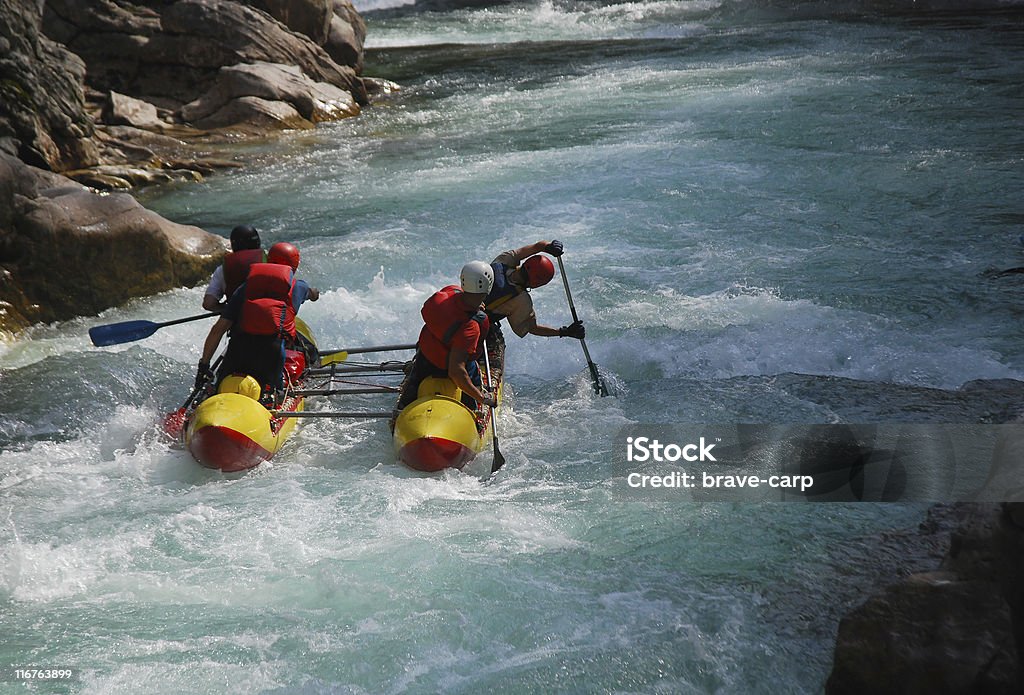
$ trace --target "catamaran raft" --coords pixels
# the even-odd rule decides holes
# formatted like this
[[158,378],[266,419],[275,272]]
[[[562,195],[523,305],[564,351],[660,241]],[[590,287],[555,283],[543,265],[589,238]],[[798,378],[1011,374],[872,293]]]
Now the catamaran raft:
[[[427,377],[419,383],[415,397],[402,411],[306,411],[307,397],[366,394],[400,394],[411,386],[408,377],[399,386],[378,381],[353,383],[352,376],[407,377],[411,367],[412,360],[357,364],[347,361],[350,355],[415,350],[417,345],[389,345],[317,352],[313,333],[303,321],[295,317],[296,330],[314,350],[287,350],[283,374],[284,392],[269,403],[256,380],[243,374],[227,376],[216,388],[204,383],[196,388],[181,407],[166,416],[163,429],[182,443],[201,465],[229,473],[249,470],[274,457],[303,418],[388,418],[397,459],[414,470],[434,472],[450,468],[461,469],[485,449],[490,438],[493,450],[492,473],[504,465],[495,430],[495,417],[504,393],[505,341],[491,339],[483,351],[485,385],[498,399],[497,407],[467,406],[457,385],[448,377]],[[93,327],[88,331],[94,346],[108,346],[145,339],[164,327],[219,316],[212,312],[165,322],[131,321]],[[610,393],[591,358],[584,339],[580,339],[596,391],[601,397]],[[558,262],[574,322],[578,320],[560,256]]]

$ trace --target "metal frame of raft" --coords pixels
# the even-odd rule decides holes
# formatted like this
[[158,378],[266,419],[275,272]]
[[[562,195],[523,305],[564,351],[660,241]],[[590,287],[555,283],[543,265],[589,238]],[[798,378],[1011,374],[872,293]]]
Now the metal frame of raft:
[[[282,418],[308,419],[345,418],[390,419],[396,456],[402,463],[416,470],[434,472],[449,468],[462,468],[487,446],[488,439],[495,445],[495,461],[491,471],[497,470],[505,462],[496,448],[496,436],[493,428],[494,408],[469,409],[461,400],[461,392],[448,377],[428,377],[419,385],[418,397],[401,411],[337,411],[273,410],[272,416]],[[340,366],[336,364],[309,370],[309,374],[325,376],[333,380],[344,374],[359,374],[404,375],[409,362],[389,361],[376,364]],[[487,378],[486,385],[501,398],[505,348],[503,339],[498,338],[490,345],[484,362]],[[401,387],[380,384],[352,389],[303,389],[293,392],[304,395],[326,395],[399,392],[410,385],[404,378]],[[379,348],[361,348],[347,351],[351,353],[413,348],[416,346],[383,346]]]
[[[339,366],[349,355],[411,349],[415,345],[386,345],[323,351],[329,366],[307,367],[298,374],[285,369],[286,390],[276,409],[259,402],[259,388],[250,377],[248,386],[244,377],[222,382],[220,392],[202,397],[202,387],[193,392],[182,408],[166,417],[165,428],[168,433],[179,438],[197,461],[204,466],[227,472],[247,471],[272,458],[295,429],[299,418],[371,418],[392,417],[392,412],[354,411],[305,412],[305,399],[310,396],[347,395],[398,392],[398,386],[381,383],[353,382],[350,375],[371,375],[376,372],[385,377],[404,373],[405,362],[393,361],[376,364]],[[312,333],[302,320],[297,318],[297,329],[312,342]]]
[[[305,397],[399,392],[409,381],[404,379],[400,388],[386,384],[355,384],[356,388],[332,388],[334,383],[348,383],[341,376],[354,374],[392,376],[405,373],[409,362],[395,361],[339,367],[350,355],[415,349],[417,345],[386,345],[321,351],[319,367],[306,367],[289,386],[282,403],[276,408],[266,408],[250,390],[237,387],[236,392],[216,393],[203,398],[203,384],[194,390],[179,409],[165,416],[164,428],[170,435],[183,439],[195,458],[205,465],[227,471],[247,470],[274,455],[300,418],[390,418],[398,458],[419,471],[462,466],[483,448],[489,432],[494,449],[493,473],[504,464],[493,425],[496,407],[472,410],[461,403],[461,392],[448,377],[423,379],[416,399],[400,413],[380,411],[304,411]],[[207,313],[163,322],[136,320],[98,326],[88,329],[94,346],[110,346],[144,339],[164,327],[216,317],[219,313]],[[505,345],[498,331],[491,336],[494,344],[485,344],[485,386],[501,400]],[[579,338],[596,393],[603,397],[612,394],[591,356],[583,337]],[[560,253],[557,258],[566,297],[574,322],[579,322]],[[312,335],[307,325],[296,317],[296,328],[312,342]],[[326,383],[306,389],[308,380],[326,376]]]

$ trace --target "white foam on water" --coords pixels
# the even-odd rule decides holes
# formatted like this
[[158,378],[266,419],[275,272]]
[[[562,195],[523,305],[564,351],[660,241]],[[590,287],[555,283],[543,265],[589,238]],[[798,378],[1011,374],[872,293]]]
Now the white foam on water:
[[[1015,289],[982,278],[979,268],[1007,261],[1004,209],[1018,179],[1015,159],[979,139],[995,127],[1000,150],[1015,150],[1011,97],[976,121],[944,108],[960,94],[976,110],[993,98],[957,82],[959,71],[1009,80],[1012,64],[989,74],[982,63],[1009,57],[991,31],[946,63],[915,59],[915,44],[938,45],[927,28],[817,21],[725,27],[714,3],[637,2],[612,5],[542,3],[381,20],[380,44],[536,40],[507,75],[490,64],[513,49],[467,47],[481,66],[449,63],[361,117],[267,145],[259,166],[153,199],[168,216],[225,231],[241,220],[255,222],[269,241],[296,240],[303,252],[302,272],[323,294],[301,311],[325,349],[414,341],[422,303],[436,288],[455,281],[461,264],[541,239],[563,239],[567,272],[592,355],[619,395],[597,397],[578,340],[507,335],[507,390],[497,429],[506,466],[491,477],[489,447],[463,473],[421,474],[398,465],[385,421],[306,421],[272,462],[239,476],[206,471],[160,436],[158,421],[186,397],[209,322],[165,328],[142,342],[96,350],[88,344],[87,326],[128,320],[167,320],[200,313],[201,286],[134,301],[94,317],[38,327],[0,345],[13,428],[0,455],[0,624],[12,643],[35,645],[33,659],[82,667],[84,692],[368,692],[580,689],[753,692],[768,682],[819,690],[831,660],[830,640],[849,579],[829,554],[890,527],[917,524],[920,510],[902,506],[695,505],[670,497],[622,497],[611,469],[622,428],[686,413],[830,416],[831,392],[799,409],[771,389],[772,377],[791,372],[856,379],[868,413],[902,384],[955,388],[970,378],[1021,378],[1020,349],[1005,337]],[[532,293],[540,322],[558,327],[571,321],[560,279]],[[70,405],[26,382],[49,373],[80,385],[83,396]],[[310,399],[310,408],[388,410],[395,398]],[[810,600],[820,607],[806,631],[777,630]],[[615,42],[644,36],[675,37],[679,41]],[[583,46],[544,42],[583,39]]]
[[[601,311],[602,320],[623,330],[623,337],[599,343],[597,353],[613,369],[641,370],[648,360],[658,365],[664,375],[706,379],[721,379],[736,376],[793,373],[839,376],[867,381],[909,384],[953,389],[972,379],[1021,378],[1021,373],[1005,365],[993,351],[967,341],[957,346],[951,334],[946,341],[937,341],[935,333],[919,333],[885,317],[819,305],[807,300],[788,300],[767,289],[737,287],[699,296],[682,295],[671,288],[637,294]],[[647,336],[630,340],[627,335]]]
[[534,3],[501,4],[488,7],[455,9],[443,13],[409,14],[403,17],[370,17],[367,47],[372,49],[441,44],[488,44],[533,41],[554,41],[607,40],[641,38],[683,39],[706,31],[705,22],[720,2],[702,0],[679,2],[660,0],[603,5],[578,3],[571,4],[543,1]]

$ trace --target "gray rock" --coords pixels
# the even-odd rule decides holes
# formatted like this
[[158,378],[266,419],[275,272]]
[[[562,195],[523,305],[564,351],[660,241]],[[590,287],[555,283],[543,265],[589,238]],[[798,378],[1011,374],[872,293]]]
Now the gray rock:
[[312,123],[301,116],[290,104],[280,101],[271,101],[251,96],[245,96],[231,100],[212,114],[195,122],[198,127],[209,130],[223,128],[246,131],[246,127],[260,131],[271,129],[310,129],[314,127]]
[[362,78],[368,94],[371,101],[387,97],[401,90],[401,86],[394,82],[379,78]]
[[91,165],[98,161],[98,153],[91,139],[93,123],[85,111],[83,85],[85,66],[81,60],[61,46],[39,33],[38,24],[41,11],[36,0],[0,0],[0,39],[8,48],[0,53],[0,134],[17,142],[17,151],[20,158],[35,165],[57,171]]
[[[81,3],[76,0],[48,0],[47,28],[60,22],[76,26],[76,31],[62,31],[68,46],[88,64],[90,84],[102,91],[113,91],[134,96],[161,97],[185,104],[201,96],[222,66],[259,61],[295,65],[315,81],[328,83],[357,95],[362,90],[351,67],[337,65],[312,38],[292,31],[267,13],[231,0],[177,0],[170,2],[155,0],[131,4],[107,0],[79,16]],[[105,28],[89,30],[94,24]]]
[[329,34],[324,47],[327,52],[336,63],[352,67],[360,75],[363,70],[363,61],[366,32],[365,22],[352,5],[349,0],[333,0],[333,16],[331,21]]
[[[99,0],[84,4],[76,0],[0,0],[5,3],[33,4],[36,20],[43,5],[43,28],[52,37],[67,44],[82,60],[68,53],[76,64],[63,72],[78,78],[87,73],[95,117],[108,123],[135,127],[131,135],[91,138],[95,133],[88,115],[80,115],[81,124],[71,122],[66,132],[83,135],[84,156],[70,157],[57,168],[74,171],[103,161],[119,165],[138,164],[164,169],[168,160],[188,160],[187,142],[169,155],[166,147],[155,147],[138,134],[144,129],[187,140],[199,133],[181,126],[183,104],[186,122],[232,128],[233,133],[260,134],[260,125],[271,131],[356,115],[369,98],[366,86],[352,66],[361,66],[365,24],[348,0]],[[6,140],[3,148],[41,165],[60,158],[60,152],[68,148],[67,141],[44,132],[27,147],[25,137]],[[245,73],[244,64],[287,66],[290,75]],[[300,115],[301,121],[286,109],[251,101],[231,103],[242,96],[289,103]],[[321,44],[347,65],[337,63]],[[18,35],[25,33],[20,26],[12,30]]]
[[[119,193],[101,196],[71,180],[42,170],[73,173],[77,180],[108,190],[177,178],[197,180],[219,168],[238,166],[216,154],[217,144],[242,133],[257,135],[284,128],[310,128],[314,122],[355,115],[369,97],[356,69],[361,67],[365,24],[346,0],[0,0],[0,276],[0,330],[92,313],[134,297],[202,281],[223,252],[223,239],[165,221]],[[181,125],[178,115],[184,103],[195,107],[198,127],[230,130],[226,138]],[[222,67],[274,63],[275,69],[238,67],[225,85]]]
[[912,576],[874,596],[842,620],[839,629],[834,667],[826,686],[828,695],[894,694],[925,693],[929,695],[983,693],[1011,695],[1018,692],[1019,676],[1010,606],[991,583],[983,581],[963,581],[954,573],[939,572]]
[[249,4],[265,12],[293,31],[305,35],[318,45],[323,45],[327,39],[333,13],[331,0],[249,0]]
[[95,313],[133,298],[203,282],[225,253],[225,239],[194,227],[176,224],[142,207],[131,195],[119,193],[101,195],[64,177],[31,167],[12,157],[0,154],[0,273],[8,280],[0,284],[0,329],[14,330],[36,322],[62,320],[78,315]]
[[850,693],[1019,693],[1024,685],[1024,640],[1024,533],[1020,503],[1001,504],[961,503],[946,507],[942,515],[957,522],[940,570],[912,576],[876,594],[841,621],[832,671],[825,690],[831,695]]
[[126,125],[141,129],[160,130],[164,128],[166,124],[159,118],[156,106],[145,101],[111,91],[108,96],[102,117],[105,123],[113,125]]
[[[243,64],[222,68],[217,80],[208,92],[198,100],[184,106],[181,112],[184,119],[201,127],[209,127],[211,116],[230,102],[241,97],[255,97],[267,101],[288,102],[304,120],[314,123],[357,115],[360,109],[350,94],[330,84],[313,82],[296,67],[261,62],[251,64]],[[224,124],[216,127],[222,127],[235,124],[225,122],[226,114],[216,121]],[[236,114],[244,116],[245,110],[235,109]]]
[[[173,177],[168,172],[157,169],[117,165],[101,165],[90,170],[99,174],[116,177],[126,180],[133,186],[144,186],[172,181]],[[68,172],[68,177],[74,179],[72,172]]]

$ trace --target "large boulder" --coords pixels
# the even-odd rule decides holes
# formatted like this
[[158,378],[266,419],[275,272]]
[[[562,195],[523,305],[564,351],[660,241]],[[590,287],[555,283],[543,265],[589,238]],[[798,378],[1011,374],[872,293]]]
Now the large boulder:
[[[979,511],[965,521],[951,539],[950,548],[942,567],[967,580],[989,582],[993,591],[1005,598],[1012,612],[1015,638],[1021,662],[1024,665],[1024,504],[1017,502],[1005,502],[997,506],[979,505]],[[1018,423],[1010,431],[1016,431]],[[1014,491],[1019,495],[1019,487]],[[1020,483],[1017,475],[1015,482]]]
[[[311,80],[294,66],[260,62],[226,67],[220,70],[218,78],[203,97],[183,107],[181,113],[184,120],[200,128],[217,128],[239,122],[236,117],[250,123],[253,119],[240,114],[224,118],[224,107],[233,101],[253,97],[263,101],[287,103],[306,123],[305,128],[314,123],[357,115],[360,109],[350,94],[330,84]],[[250,99],[243,103],[251,105],[259,103]],[[282,127],[305,127],[285,124],[282,120]],[[262,120],[262,116],[256,116],[257,123]]]
[[93,165],[98,161],[98,154],[92,139],[93,125],[84,108],[83,80],[86,66],[80,59],[39,32],[40,9],[37,0],[0,0],[0,138],[6,142],[1,149],[37,166],[57,171]]
[[322,46],[326,42],[333,14],[332,0],[248,0],[248,4],[269,14],[291,30],[309,37],[315,43]]
[[161,131],[166,128],[166,124],[159,117],[156,106],[148,102],[115,92],[109,92],[103,111],[103,122],[112,125],[126,125],[141,129]]
[[987,581],[964,581],[952,573],[937,572],[915,575],[874,596],[841,621],[839,630],[834,667],[826,687],[828,695],[857,695],[868,693],[900,695],[904,693],[1013,695],[1018,692],[1019,675],[1010,608],[1004,599]]
[[366,24],[349,0],[333,0],[333,15],[331,20],[329,34],[324,48],[334,61],[340,65],[347,65],[353,68],[357,74],[362,74],[363,66],[364,47],[366,35]]
[[[366,26],[346,0],[0,0],[0,233],[0,330],[95,312],[137,296],[200,282],[223,253],[223,239],[166,221],[120,193],[103,197],[65,177],[49,175],[39,169],[64,173],[95,188],[115,190],[174,179],[196,180],[218,168],[236,165],[210,150],[239,132],[256,135],[284,128],[311,128],[315,122],[354,116],[368,99],[366,83],[358,75]],[[185,104],[199,129],[184,124],[181,111]],[[227,138],[204,131],[230,128]]]
[[308,36],[317,46],[322,46],[336,64],[353,68],[357,74],[361,74],[363,65],[363,52],[366,34],[366,23],[349,0],[248,0],[248,4],[264,11],[295,32]]
[[230,129],[245,132],[257,132],[269,130],[300,130],[313,128],[313,124],[301,116],[294,107],[284,101],[271,101],[252,96],[244,96],[231,100],[196,123],[204,129]]
[[315,82],[324,82],[347,91],[359,100],[366,92],[352,68],[337,64],[311,37],[292,31],[266,12],[232,0],[152,0],[130,3],[119,0],[103,0],[83,12],[80,0],[47,0],[44,26],[84,60],[88,68],[90,85],[103,92],[114,91],[162,105],[184,104],[201,97],[221,67],[258,61],[294,65]]
[[96,313],[134,297],[146,296],[180,286],[193,286],[204,280],[225,254],[225,239],[194,227],[173,223],[146,209],[128,194],[102,195],[67,178],[31,167],[8,155],[0,154],[0,274],[5,279],[0,285],[0,329],[16,330],[32,323],[67,319],[77,315]]
[[951,535],[949,550],[939,570],[913,575],[878,592],[840,622],[833,669],[825,688],[828,695],[863,693],[928,693],[932,695],[984,693],[997,695],[1023,692],[1024,676],[1024,505],[1019,503],[989,504],[955,504],[961,523]]

